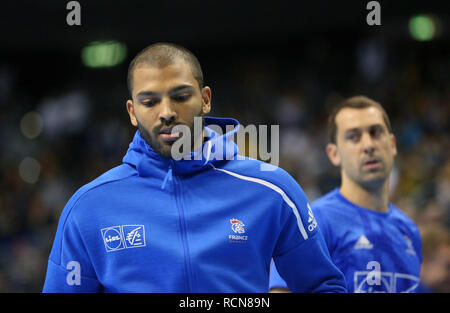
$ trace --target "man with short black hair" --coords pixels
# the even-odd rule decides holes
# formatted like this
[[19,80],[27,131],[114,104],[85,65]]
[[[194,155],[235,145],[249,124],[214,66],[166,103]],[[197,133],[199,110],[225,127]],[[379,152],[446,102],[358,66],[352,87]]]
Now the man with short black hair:
[[[270,262],[273,257],[282,274],[292,277],[286,281],[290,289],[297,292],[345,292],[345,281],[342,274],[331,261],[322,234],[309,219],[308,200],[300,187],[291,176],[281,169],[274,166],[271,171],[261,171],[261,161],[248,158],[238,159],[233,137],[240,125],[235,119],[207,117],[211,107],[211,89],[203,84],[202,72],[194,55],[185,48],[173,44],[159,43],[144,49],[131,63],[128,78],[131,98],[125,103],[131,122],[138,129],[121,165],[112,169],[77,191],[63,210],[49,259],[44,292],[268,292]],[[174,158],[174,148],[179,141],[190,139],[190,150],[181,158]],[[195,130],[199,119],[201,124],[199,133]],[[182,125],[187,132],[175,131]]]
[[[422,259],[420,234],[414,222],[389,201],[389,178],[397,152],[395,137],[392,132],[389,118],[382,106],[377,102],[364,96],[356,96],[347,99],[334,108],[329,119],[329,142],[325,150],[333,165],[340,167],[342,185],[312,203],[312,208],[318,224],[323,234],[333,261],[346,277],[348,292],[414,292],[419,284],[420,270]],[[286,286],[276,269],[272,267],[270,285],[272,291],[286,291]]]

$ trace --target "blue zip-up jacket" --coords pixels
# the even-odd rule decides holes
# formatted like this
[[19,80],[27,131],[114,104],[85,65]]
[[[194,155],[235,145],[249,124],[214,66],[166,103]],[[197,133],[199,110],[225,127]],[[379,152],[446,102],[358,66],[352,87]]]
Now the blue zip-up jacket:
[[[196,159],[178,161],[164,158],[154,152],[137,131],[121,165],[112,169],[78,190],[68,202],[61,215],[49,260],[43,292],[268,292],[269,272],[272,257],[292,292],[346,292],[345,278],[331,260],[322,235],[317,228],[305,195],[293,178],[282,169],[274,166],[273,171],[260,171],[263,162],[239,156],[233,138],[240,124],[232,119],[205,117],[205,134],[209,136],[198,150],[189,155]],[[222,135],[210,125],[218,125],[225,131],[225,125],[234,125],[234,130]]]

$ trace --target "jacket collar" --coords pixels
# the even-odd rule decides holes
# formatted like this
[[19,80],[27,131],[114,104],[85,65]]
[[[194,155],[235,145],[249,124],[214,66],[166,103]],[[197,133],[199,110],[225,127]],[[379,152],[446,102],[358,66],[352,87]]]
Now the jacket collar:
[[169,158],[164,158],[154,151],[145,141],[138,130],[135,135],[123,160],[123,162],[134,166],[138,172],[139,176],[150,176],[158,170],[171,171],[176,174],[188,174],[196,172],[222,161],[232,159],[237,155],[238,149],[237,145],[233,141],[234,134],[239,130],[240,125],[237,120],[229,118],[204,117],[205,124],[204,133],[206,138],[201,147],[191,153],[186,155],[180,160],[176,160]]

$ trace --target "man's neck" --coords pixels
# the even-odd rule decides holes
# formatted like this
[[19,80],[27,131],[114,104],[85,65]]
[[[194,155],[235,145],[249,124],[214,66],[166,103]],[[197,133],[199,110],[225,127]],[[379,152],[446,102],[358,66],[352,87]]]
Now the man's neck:
[[389,179],[387,179],[381,186],[368,189],[354,182],[349,179],[342,177],[342,183],[340,188],[340,192],[346,199],[355,204],[361,207],[380,212],[388,212],[389,194]]

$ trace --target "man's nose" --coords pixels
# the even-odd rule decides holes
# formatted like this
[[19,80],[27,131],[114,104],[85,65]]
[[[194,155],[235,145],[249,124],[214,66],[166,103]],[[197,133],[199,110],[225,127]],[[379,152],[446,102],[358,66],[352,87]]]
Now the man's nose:
[[176,112],[170,99],[163,99],[161,103],[161,109],[159,114],[159,118],[162,124],[169,124],[174,121],[176,120],[177,116]]
[[374,142],[373,139],[369,133],[363,133],[361,141],[363,152],[367,154],[372,154],[375,150]]

